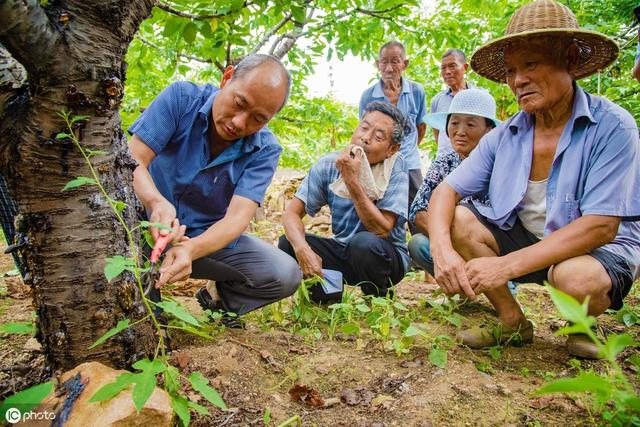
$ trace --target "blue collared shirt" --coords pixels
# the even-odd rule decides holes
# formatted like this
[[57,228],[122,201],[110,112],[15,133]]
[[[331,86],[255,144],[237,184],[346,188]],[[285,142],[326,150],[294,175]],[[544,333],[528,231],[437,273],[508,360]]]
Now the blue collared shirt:
[[200,86],[187,82],[176,82],[165,88],[129,129],[129,133],[136,135],[157,154],[148,169],[158,190],[176,209],[180,222],[187,226],[187,236],[194,237],[201,234],[225,215],[233,194],[242,196],[260,204],[271,181],[282,150],[273,134],[267,128],[235,142],[212,160],[208,138],[209,127],[213,126],[211,112],[213,102],[220,89],[207,84]]
[[[450,87],[446,88],[433,97],[430,106],[430,113],[448,112],[454,96]],[[440,129],[438,136],[438,146],[437,155],[448,153],[454,151],[449,138],[448,137],[446,131]],[[475,88],[475,86],[467,82],[465,89]]]
[[[402,78],[402,90],[396,106],[404,115],[407,120],[411,130],[402,140],[400,152],[402,153],[408,170],[420,169],[421,165],[418,147],[418,139],[417,126],[425,122],[425,93],[423,87],[418,83]],[[389,99],[385,96],[381,80],[380,80],[364,91],[361,97],[359,107],[359,116],[362,117],[366,105],[373,101],[381,101],[390,103]]]
[[[640,216],[640,198],[637,193],[640,186],[640,146],[637,126],[631,115],[624,109],[605,99],[585,93],[578,85],[574,84],[575,94],[572,114],[564,129],[559,141],[548,179],[546,201],[545,236],[565,226],[583,215],[597,215],[616,216],[622,219],[616,239],[602,248],[626,259],[634,276],[638,278],[640,271]],[[488,190],[491,207],[473,202],[482,215],[503,229],[510,229],[515,223],[518,210],[526,190],[531,169],[534,137],[534,116],[520,112],[484,136],[475,150],[445,180],[460,195],[467,196]]]
[[[338,179],[340,174],[335,164],[339,152],[334,152],[321,157],[312,167],[300,185],[295,196],[305,204],[305,210],[308,215],[313,216],[326,204],[330,207],[332,222],[332,230],[336,240],[346,245],[353,238],[356,233],[366,230],[357,213],[352,200],[338,196],[330,190],[329,185]],[[404,226],[406,222],[407,212],[408,177],[402,156],[398,156],[393,167],[387,188],[382,198],[374,202],[378,209],[388,211],[397,215],[396,223],[388,238],[401,255],[405,269],[409,266],[409,257]]]

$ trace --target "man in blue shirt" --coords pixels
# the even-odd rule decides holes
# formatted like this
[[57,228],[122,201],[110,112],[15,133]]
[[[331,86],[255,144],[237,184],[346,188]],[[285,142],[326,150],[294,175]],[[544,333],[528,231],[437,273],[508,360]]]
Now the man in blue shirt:
[[[516,97],[521,111],[485,136],[476,149],[434,192],[429,211],[429,228],[437,282],[447,295],[458,293],[472,298],[484,292],[496,309],[500,322],[495,328],[475,328],[460,332],[462,342],[472,348],[490,347],[497,344],[531,342],[534,328],[506,287],[507,281],[548,283],[582,302],[589,297],[589,315],[597,316],[608,308],[619,309],[632,284],[640,275],[640,207],[637,191],[640,186],[640,149],[637,126],[628,112],[608,100],[585,93],[575,81],[603,69],[616,59],[618,47],[604,35],[580,29],[572,12],[565,6],[549,0],[541,0],[524,6],[514,13],[505,36],[479,49],[473,56],[471,65],[478,74],[498,82],[506,82]],[[584,335],[571,335],[567,341],[568,352],[578,357],[593,358],[599,357],[597,347]],[[462,198],[483,191],[489,192],[490,206],[477,202],[456,208],[456,202]],[[544,13],[559,15],[558,23],[568,23],[565,27],[538,27],[537,13]]]
[[[441,58],[440,75],[447,87],[432,98],[430,105],[430,114],[448,112],[452,101],[455,95],[461,91],[473,87],[465,78],[465,74],[468,67],[466,56],[462,50],[458,49],[447,49]],[[434,138],[437,144],[437,155],[454,151],[446,132],[441,132],[437,129],[433,127],[433,132]]]
[[[134,189],[146,209],[149,220],[170,227],[173,245],[166,253],[156,287],[190,277],[214,280],[215,286],[200,290],[196,296],[204,309],[230,312],[240,315],[290,295],[295,291],[301,280],[301,272],[293,259],[273,246],[255,237],[242,234],[262,200],[275,170],[282,150],[275,137],[265,126],[287,101],[290,83],[289,74],[277,58],[266,55],[249,55],[235,67],[225,69],[219,89],[209,85],[198,86],[187,82],[174,83],[164,90],[128,130],[133,136],[129,144],[132,154],[139,164],[134,173]],[[151,228],[155,239],[170,232]]]
[[[363,116],[351,139],[351,143],[340,152],[335,152],[324,156],[314,164],[285,210],[282,221],[286,234],[280,238],[279,248],[297,259],[305,277],[323,276],[323,268],[341,272],[347,283],[360,286],[364,293],[370,295],[385,296],[391,287],[402,279],[408,266],[409,259],[404,230],[407,214],[407,204],[408,178],[401,154],[397,154],[404,134],[405,121],[401,112],[392,105],[382,102],[372,102],[364,110]],[[331,209],[333,238],[324,238],[306,233],[302,219],[306,214],[314,216],[325,204]],[[361,169],[366,167],[365,160],[370,165],[388,166],[386,188],[379,198],[368,195],[367,185],[361,178]],[[319,284],[310,289],[311,298],[318,303],[339,300],[342,293],[336,292],[329,296]],[[334,184],[343,179],[347,193],[341,193]],[[365,159],[356,147],[361,147],[366,155]]]
[[[392,41],[384,44],[380,49],[376,65],[381,77],[380,80],[363,92],[359,106],[359,116],[363,116],[366,106],[373,101],[387,102],[397,107],[404,115],[409,127],[401,144],[400,152],[402,153],[409,176],[409,190],[407,208],[411,204],[422,182],[421,165],[418,147],[424,136],[426,129],[425,119],[426,109],[425,91],[420,84],[407,79],[402,76],[409,64],[403,43]],[[412,234],[415,231],[411,225]]]

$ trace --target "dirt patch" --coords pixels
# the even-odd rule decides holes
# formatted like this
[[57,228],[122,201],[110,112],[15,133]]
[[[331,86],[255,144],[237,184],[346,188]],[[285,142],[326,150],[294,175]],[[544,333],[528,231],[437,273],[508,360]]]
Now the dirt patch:
[[[407,353],[399,356],[366,330],[359,338],[337,334],[334,340],[322,335],[292,333],[291,325],[269,322],[270,309],[249,316],[246,330],[221,330],[212,342],[189,335],[173,334],[171,360],[186,375],[199,370],[221,394],[230,409],[224,413],[200,400],[212,413],[208,416],[193,414],[192,426],[219,426],[276,425],[298,415],[303,425],[368,426],[389,426],[592,425],[603,420],[593,420],[579,399],[533,395],[534,391],[547,381],[576,374],[578,366],[599,371],[606,366],[601,362],[574,361],[564,350],[564,339],[553,334],[562,324],[546,291],[538,286],[526,285],[519,288],[518,298],[535,327],[535,343],[521,348],[504,348],[498,354],[487,351],[474,351],[455,345],[454,338],[458,328],[494,320],[494,312],[485,297],[462,305],[454,312],[460,315],[460,327],[444,320],[429,303],[442,297],[432,279],[421,272],[412,272],[398,285],[398,300],[419,315],[418,321],[429,334],[448,337],[452,340],[446,347],[447,362],[440,368],[430,361],[431,344],[417,342]],[[28,344],[30,335],[0,335],[0,400],[16,391],[43,381],[50,375],[38,350]],[[250,231],[273,243],[282,231],[277,220],[300,177],[294,177],[275,181],[261,210]],[[28,294],[16,278],[1,277],[0,323],[31,321],[33,311]],[[206,281],[185,281],[164,289],[195,313],[201,313],[193,295]],[[631,333],[638,340],[640,326],[626,327],[609,315],[603,315],[599,321],[607,331]],[[324,211],[316,218],[308,220],[313,232],[327,235],[331,219]],[[14,269],[10,257],[0,254],[0,273]],[[633,307],[640,302],[637,295],[631,295],[626,302]],[[301,393],[288,393],[296,385],[305,385]],[[621,360],[638,352],[631,348],[621,355]]]

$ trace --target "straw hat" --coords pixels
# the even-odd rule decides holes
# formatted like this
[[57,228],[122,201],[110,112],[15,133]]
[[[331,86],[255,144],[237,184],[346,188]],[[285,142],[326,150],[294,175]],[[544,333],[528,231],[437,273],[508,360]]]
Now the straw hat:
[[614,62],[618,54],[619,48],[613,40],[600,33],[580,28],[573,12],[566,6],[551,0],[538,0],[523,6],[515,11],[509,22],[504,36],[490,42],[476,51],[473,55],[471,61],[471,66],[474,71],[486,78],[501,83],[506,83],[503,55],[504,48],[513,42],[538,36],[548,36],[571,39],[577,42],[580,52],[578,65],[574,76],[576,80],[592,75]]
[[458,92],[454,97],[447,112],[430,113],[425,116],[425,120],[428,125],[441,131],[447,131],[447,117],[452,114],[460,114],[478,116],[489,119],[497,126],[501,123],[496,117],[496,104],[494,98],[485,89],[469,89]]

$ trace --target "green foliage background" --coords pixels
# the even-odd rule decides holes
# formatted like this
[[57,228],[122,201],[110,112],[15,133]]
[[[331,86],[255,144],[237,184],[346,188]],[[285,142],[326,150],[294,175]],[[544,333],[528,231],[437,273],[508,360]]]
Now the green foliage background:
[[[253,51],[268,52],[273,48],[276,53],[288,36],[294,43],[283,59],[295,78],[290,102],[270,125],[285,148],[280,165],[284,167],[307,168],[321,155],[345,145],[357,121],[357,107],[344,104],[330,97],[310,98],[304,82],[320,59],[343,58],[348,52],[373,64],[379,45],[394,38],[405,43],[411,63],[407,72],[408,77],[424,85],[428,102],[442,87],[439,71],[439,57],[449,47],[459,47],[470,56],[474,50],[493,38],[503,35],[506,25],[514,10],[526,2],[522,0],[467,0],[430,2],[385,0],[341,0],[337,1],[311,0],[199,1],[174,0],[159,3],[152,16],[143,23],[127,55],[129,67],[124,101],[122,106],[123,126],[128,127],[161,90],[173,81],[181,80],[217,84],[224,66]],[[621,48],[619,59],[605,71],[579,82],[587,91],[604,96],[624,107],[640,121],[640,84],[630,77],[636,45],[637,28],[632,11],[637,0],[563,0],[575,13],[582,26],[605,33],[614,38]],[[487,88],[496,98],[500,118],[504,119],[518,111],[517,104],[506,86],[493,83],[470,71],[467,78],[476,85]]]

